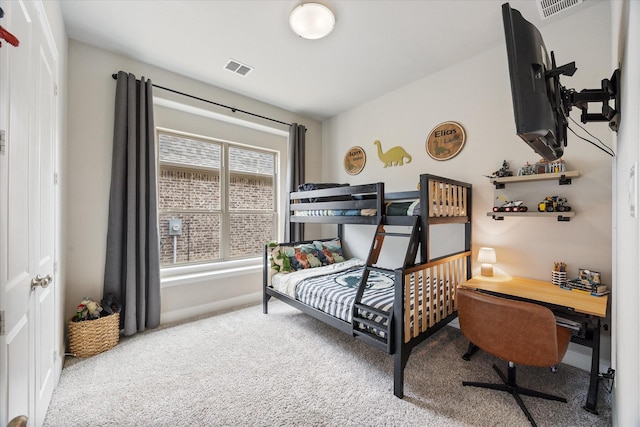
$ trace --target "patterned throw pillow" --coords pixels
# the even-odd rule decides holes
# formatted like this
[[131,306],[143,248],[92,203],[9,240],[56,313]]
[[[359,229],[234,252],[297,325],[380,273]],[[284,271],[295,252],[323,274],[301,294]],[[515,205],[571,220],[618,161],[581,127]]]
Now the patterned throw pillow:
[[318,267],[323,265],[320,256],[319,251],[314,244],[302,244],[291,247],[287,247],[285,250],[285,255],[289,258],[291,267],[293,271],[310,268]]
[[335,239],[330,241],[318,241],[292,246],[280,245],[275,242],[268,242],[270,267],[270,275],[278,273],[287,273],[299,270],[323,266],[341,262],[345,260],[340,240]]
[[286,256],[284,251],[282,247],[275,242],[268,242],[269,253],[269,257],[271,270],[271,275],[281,272],[282,273],[288,273],[292,271],[289,257]]
[[323,264],[328,265],[336,263],[345,261],[343,250],[339,239],[333,239],[335,240],[323,241],[314,241],[314,244],[317,249],[323,253],[324,259]]

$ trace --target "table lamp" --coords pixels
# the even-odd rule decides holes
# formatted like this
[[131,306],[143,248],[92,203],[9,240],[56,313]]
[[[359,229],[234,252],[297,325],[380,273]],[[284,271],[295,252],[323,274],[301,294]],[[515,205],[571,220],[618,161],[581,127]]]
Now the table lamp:
[[493,277],[493,266],[496,262],[496,253],[494,248],[480,247],[478,255],[478,260],[481,264],[481,276]]

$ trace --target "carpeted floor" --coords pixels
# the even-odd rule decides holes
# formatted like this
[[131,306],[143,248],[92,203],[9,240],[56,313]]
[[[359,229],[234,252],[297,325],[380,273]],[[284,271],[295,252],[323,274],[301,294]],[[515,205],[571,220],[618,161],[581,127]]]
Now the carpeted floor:
[[[405,399],[393,397],[393,358],[280,302],[270,303],[270,314],[263,315],[259,305],[165,327],[124,339],[110,351],[85,359],[70,358],[64,368],[45,420],[44,426],[389,426],[529,426],[528,421],[511,395],[503,392],[461,386],[461,380],[496,382],[500,380],[490,365],[495,362],[504,369],[506,364],[480,351],[469,363],[461,359],[468,343],[457,328],[447,327],[414,349],[405,371]],[[518,367],[518,385],[565,396],[568,404],[524,396],[523,400],[540,426],[611,426],[611,396],[601,385],[598,404],[599,416],[582,409],[586,396],[589,373],[562,364],[558,373],[551,373],[549,369]]]

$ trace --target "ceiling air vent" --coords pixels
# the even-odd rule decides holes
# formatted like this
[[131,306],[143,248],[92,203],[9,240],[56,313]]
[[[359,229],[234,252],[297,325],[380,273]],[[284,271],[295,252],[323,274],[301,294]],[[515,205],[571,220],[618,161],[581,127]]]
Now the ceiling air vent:
[[541,19],[545,20],[551,17],[583,2],[583,0],[536,0]]
[[240,75],[245,76],[251,71],[253,70],[253,68],[247,65],[241,63],[237,61],[230,59],[224,68],[230,71]]

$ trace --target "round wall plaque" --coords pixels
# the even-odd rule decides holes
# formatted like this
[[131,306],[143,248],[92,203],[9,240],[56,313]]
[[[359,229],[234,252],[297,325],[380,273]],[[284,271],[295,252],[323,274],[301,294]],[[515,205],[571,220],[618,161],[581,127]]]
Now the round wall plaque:
[[426,150],[430,156],[436,160],[447,160],[452,158],[460,152],[464,145],[466,137],[465,132],[461,125],[455,122],[443,122],[435,127],[430,133],[426,141],[425,146]]
[[362,148],[358,146],[354,146],[349,149],[346,154],[344,158],[344,167],[346,172],[351,175],[356,175],[360,173],[363,169],[365,165],[366,161],[366,156],[365,152]]

